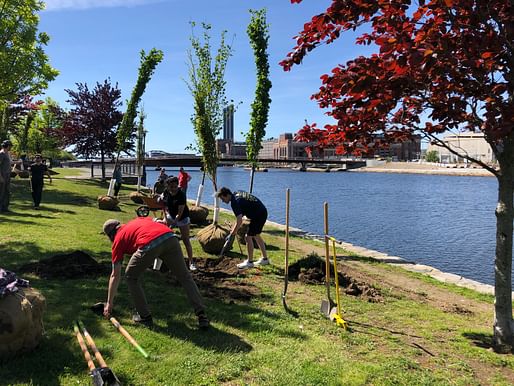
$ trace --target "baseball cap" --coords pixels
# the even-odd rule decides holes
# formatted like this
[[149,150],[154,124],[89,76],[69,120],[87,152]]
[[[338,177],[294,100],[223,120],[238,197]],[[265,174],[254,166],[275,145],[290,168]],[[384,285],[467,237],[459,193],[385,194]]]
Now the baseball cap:
[[12,142],[9,140],[4,140],[2,143],[2,147],[4,148],[12,146]]
[[103,231],[107,236],[111,236],[114,232],[117,228],[118,229],[121,224],[119,220],[115,219],[109,219],[105,221],[103,225]]

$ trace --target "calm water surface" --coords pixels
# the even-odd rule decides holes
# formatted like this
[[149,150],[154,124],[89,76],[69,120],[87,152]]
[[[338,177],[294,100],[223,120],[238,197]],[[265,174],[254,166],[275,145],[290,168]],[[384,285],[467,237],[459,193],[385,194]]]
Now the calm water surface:
[[[494,284],[495,218],[494,212],[497,198],[497,182],[495,178],[404,174],[337,172],[332,173],[300,172],[283,169],[269,169],[268,173],[255,173],[254,193],[267,206],[270,220],[285,224],[285,190],[291,188],[290,225],[315,234],[323,234],[323,202],[329,202],[329,232],[337,239],[427,265],[485,283]],[[241,168],[225,167],[218,169],[218,185],[228,187],[233,190],[249,190],[249,172]],[[195,199],[202,174],[198,169],[189,169],[192,178],[188,192],[188,198]],[[206,178],[203,202],[213,204],[213,184]],[[148,169],[148,181],[154,183],[158,173]],[[167,174],[178,175],[178,169],[167,168]]]

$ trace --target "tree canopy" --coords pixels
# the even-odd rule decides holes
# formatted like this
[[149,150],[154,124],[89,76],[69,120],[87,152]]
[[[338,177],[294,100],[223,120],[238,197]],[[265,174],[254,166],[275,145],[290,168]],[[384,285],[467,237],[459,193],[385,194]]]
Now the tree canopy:
[[[309,52],[322,44],[330,44],[349,31],[361,32],[356,39],[358,45],[374,45],[377,51],[369,56],[359,56],[340,65],[321,77],[322,86],[312,97],[336,121],[319,129],[315,123],[307,125],[297,134],[304,141],[317,141],[321,147],[335,147],[338,153],[358,152],[370,146],[377,146],[376,134],[380,134],[384,142],[388,142],[411,138],[413,134],[420,133],[433,142],[464,158],[479,164],[497,176],[499,183],[499,202],[496,210],[497,222],[497,243],[495,265],[495,306],[494,341],[498,350],[510,350],[514,344],[512,312],[512,259],[514,155],[514,6],[511,0],[419,0],[415,2],[408,0],[331,0],[326,11],[311,18],[296,38],[296,45],[281,64],[286,71],[299,64]],[[499,169],[448,146],[440,139],[440,134],[449,131],[482,131],[498,161]],[[303,0],[291,0],[292,4]]]
[[124,114],[118,109],[122,106],[121,97],[121,92],[116,83],[113,87],[108,79],[101,83],[97,83],[91,91],[87,84],[77,83],[77,90],[66,89],[70,99],[66,100],[72,107],[65,119],[62,128],[62,138],[66,146],[73,146],[72,151],[78,155],[89,159],[95,156],[100,156],[103,162],[104,158],[112,156],[117,148],[117,127],[121,122]]
[[35,0],[3,0],[0,9],[0,100],[4,105],[16,100],[19,96],[36,95],[48,87],[48,83],[58,75],[58,71],[50,66],[48,57],[43,50],[49,41],[49,36],[43,32],[38,32],[39,17],[37,13],[45,8],[43,1]]

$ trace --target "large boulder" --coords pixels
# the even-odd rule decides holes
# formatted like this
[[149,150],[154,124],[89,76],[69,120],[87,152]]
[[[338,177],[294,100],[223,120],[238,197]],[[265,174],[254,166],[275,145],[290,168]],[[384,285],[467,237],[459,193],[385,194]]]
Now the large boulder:
[[98,202],[99,209],[105,210],[118,211],[121,209],[118,207],[119,201],[117,198],[110,196],[99,196],[97,200]]
[[206,253],[215,254],[219,254],[222,250],[226,238],[230,232],[230,229],[224,227],[218,224],[211,224],[201,230],[197,234],[197,239],[200,244],[202,248]]
[[189,214],[190,220],[192,224],[200,225],[205,223],[209,214],[209,209],[205,207],[193,205],[194,206],[189,207]]
[[46,306],[46,301],[43,295],[33,288],[20,288],[19,291],[13,294],[9,294],[0,299],[0,361],[6,360],[18,354],[31,351],[39,344],[44,331],[43,324],[43,316]]

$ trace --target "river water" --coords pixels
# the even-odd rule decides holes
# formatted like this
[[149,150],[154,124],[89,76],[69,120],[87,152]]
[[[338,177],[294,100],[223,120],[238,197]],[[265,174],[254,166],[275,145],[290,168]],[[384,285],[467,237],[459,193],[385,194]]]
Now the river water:
[[[385,173],[347,172],[300,172],[287,169],[269,169],[268,173],[259,172],[255,174],[254,193],[268,208],[269,220],[285,224],[285,190],[291,188],[290,225],[315,234],[323,234],[323,202],[329,202],[329,233],[340,240],[430,266],[488,284],[494,284],[494,261],[496,221],[494,212],[497,199],[497,180],[492,177],[475,177]],[[218,172],[218,187],[226,186],[232,190],[249,190],[250,171],[235,167],[219,167]],[[191,168],[187,170],[192,176],[188,191],[188,199],[195,199],[202,174],[198,169]],[[213,184],[206,178],[205,189],[202,202],[213,205]],[[148,182],[154,183],[158,172],[148,169]],[[167,168],[167,174],[178,175],[177,168]]]

